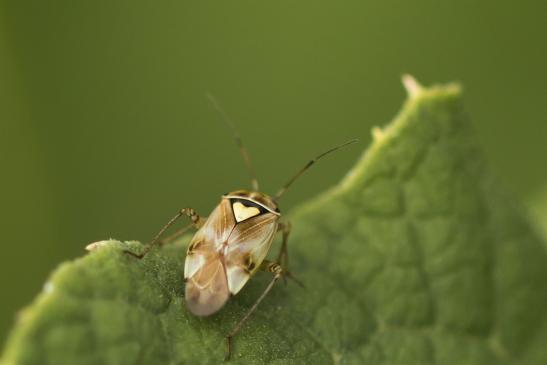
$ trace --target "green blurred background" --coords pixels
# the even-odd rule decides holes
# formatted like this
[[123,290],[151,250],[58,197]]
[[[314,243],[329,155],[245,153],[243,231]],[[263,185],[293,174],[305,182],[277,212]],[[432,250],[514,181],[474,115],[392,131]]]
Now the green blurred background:
[[213,92],[236,121],[255,162],[265,192],[273,192],[312,155],[336,143],[355,137],[362,139],[360,145],[331,156],[300,181],[283,201],[285,210],[336,183],[370,142],[370,127],[385,124],[396,113],[405,96],[399,81],[401,73],[410,72],[425,84],[457,80],[465,85],[465,100],[488,158],[503,183],[523,198],[528,198],[547,181],[545,165],[547,121],[544,110],[547,100],[547,3],[535,1],[259,1],[43,1],[1,0],[0,7],[0,189],[2,240],[0,274],[0,339],[2,343],[18,309],[30,301],[40,289],[48,273],[61,261],[83,255],[85,244],[107,238],[148,240],[177,209],[188,205],[207,215],[223,191],[248,186],[247,174],[228,131],[205,98],[206,91]]

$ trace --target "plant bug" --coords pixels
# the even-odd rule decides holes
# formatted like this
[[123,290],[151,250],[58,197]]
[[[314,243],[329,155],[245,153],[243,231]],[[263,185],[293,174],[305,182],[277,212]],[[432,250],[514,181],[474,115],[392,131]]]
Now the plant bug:
[[[288,271],[288,254],[287,245],[291,227],[290,222],[282,222],[278,202],[290,186],[310,167],[320,159],[328,154],[357,141],[352,140],[323,152],[311,160],[292,177],[273,197],[259,191],[258,181],[247,152],[236,128],[228,116],[210,94],[210,100],[234,134],[235,140],[251,177],[252,190],[237,190],[222,195],[220,202],[208,217],[200,217],[193,208],[182,208],[158,233],[144,248],[140,255],[127,250],[125,253],[142,260],[154,245],[172,241],[193,226],[197,230],[187,249],[184,271],[186,305],[190,312],[197,316],[209,316],[220,310],[225,304],[231,295],[236,295],[257,271],[266,271],[274,275],[266,288],[248,311],[226,336],[227,344],[226,361],[231,357],[233,338],[271,290],[277,280],[291,278],[301,285]],[[166,230],[170,227],[182,216],[190,217],[191,224],[163,240],[159,240]],[[265,260],[277,232],[282,232],[282,242],[276,262]]]

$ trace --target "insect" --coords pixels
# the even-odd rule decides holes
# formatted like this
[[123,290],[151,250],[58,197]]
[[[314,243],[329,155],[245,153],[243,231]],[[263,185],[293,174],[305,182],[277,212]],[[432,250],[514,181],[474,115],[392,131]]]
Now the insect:
[[[202,217],[192,208],[181,209],[138,254],[126,250],[130,255],[142,260],[154,245],[171,241],[193,227],[197,229],[187,249],[184,271],[186,305],[190,312],[198,316],[209,316],[220,310],[232,295],[236,295],[256,272],[265,271],[273,274],[272,279],[253,305],[227,335],[227,352],[226,359],[230,358],[232,351],[232,339],[271,290],[277,280],[289,278],[299,283],[288,270],[288,251],[287,247],[291,226],[288,221],[282,223],[278,201],[292,184],[310,167],[317,161],[328,154],[357,141],[352,140],[323,152],[311,160],[301,169],[273,196],[260,192],[258,182],[248,154],[237,130],[228,116],[212,96],[208,97],[233,132],[236,142],[251,177],[252,190],[237,190],[222,195],[220,202],[208,217]],[[183,216],[190,217],[191,224],[162,241],[160,239],[167,229]],[[278,232],[282,234],[281,247],[276,261],[268,261],[266,257]]]

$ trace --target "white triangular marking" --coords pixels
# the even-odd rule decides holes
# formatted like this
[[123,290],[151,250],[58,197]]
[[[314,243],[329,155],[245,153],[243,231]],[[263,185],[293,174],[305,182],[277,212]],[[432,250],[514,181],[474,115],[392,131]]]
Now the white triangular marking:
[[235,202],[234,204],[233,202],[233,209],[235,217],[237,222],[240,222],[252,217],[256,216],[260,214],[260,210],[256,207],[253,206],[249,207],[244,206],[243,204],[239,202]]

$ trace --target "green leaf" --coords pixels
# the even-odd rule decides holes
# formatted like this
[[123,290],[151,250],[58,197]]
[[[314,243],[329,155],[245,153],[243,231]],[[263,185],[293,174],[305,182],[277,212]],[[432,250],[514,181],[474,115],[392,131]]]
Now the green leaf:
[[532,195],[532,199],[529,200],[528,205],[530,213],[532,219],[535,224],[536,228],[542,236],[547,248],[547,185],[545,187]]
[[[306,283],[306,290],[292,284],[277,286],[236,338],[233,363],[238,364],[472,364],[547,364],[547,255],[541,240],[533,233],[518,204],[499,187],[499,183],[488,171],[462,108],[458,85],[423,88],[409,77],[404,78],[409,95],[402,111],[385,130],[375,129],[373,144],[341,184],[291,213],[294,230],[290,240],[291,271]],[[182,273],[186,238],[175,245],[156,250],[140,262],[120,252],[125,246],[138,251],[140,243],[109,241],[83,258],[62,265],[52,276],[34,303],[22,312],[3,355],[3,364],[219,364],[225,355],[224,335],[245,314],[270,278],[262,272],[218,314],[209,318],[195,318],[184,307]]]

